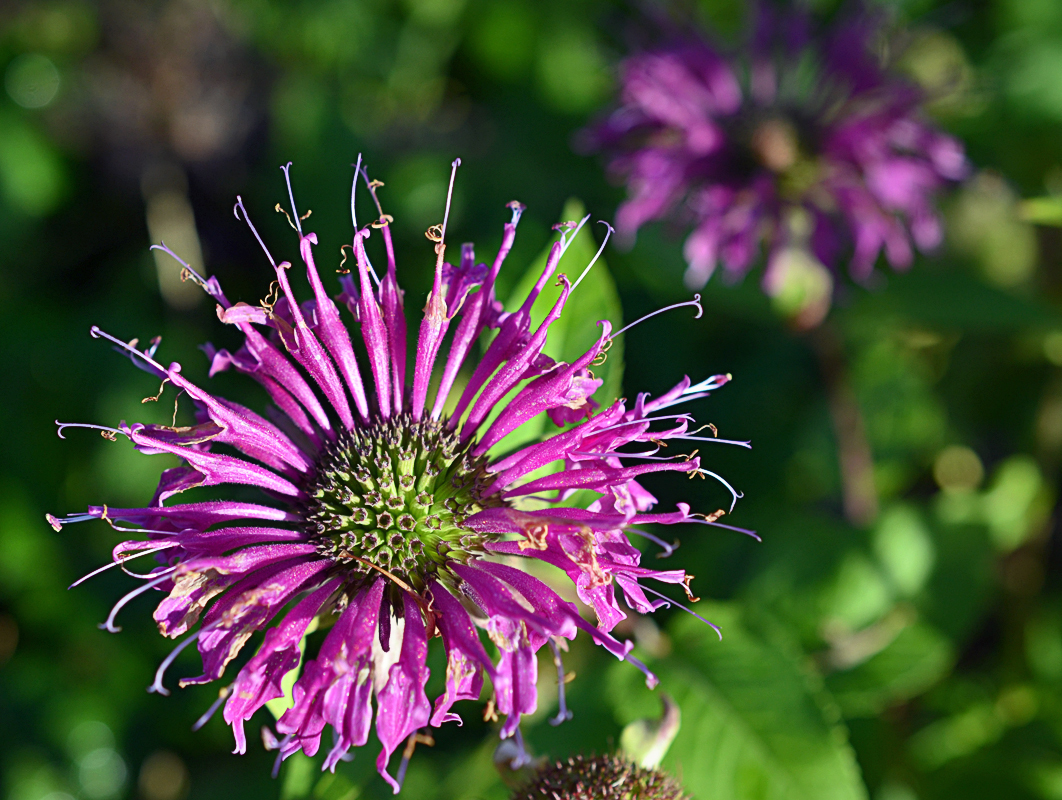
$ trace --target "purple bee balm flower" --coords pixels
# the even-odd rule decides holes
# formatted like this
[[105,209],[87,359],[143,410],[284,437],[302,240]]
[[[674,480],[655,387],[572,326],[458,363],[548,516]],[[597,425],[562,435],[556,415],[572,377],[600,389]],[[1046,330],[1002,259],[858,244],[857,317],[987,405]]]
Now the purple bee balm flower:
[[913,246],[926,251],[940,243],[943,231],[931,199],[942,186],[965,176],[967,167],[961,142],[936,130],[922,115],[923,92],[881,63],[871,46],[881,27],[877,17],[864,13],[811,37],[804,14],[781,15],[760,4],[756,35],[745,49],[726,54],[691,33],[673,39],[670,45],[628,57],[621,65],[621,106],[584,133],[584,145],[608,153],[610,171],[626,182],[629,197],[617,211],[616,230],[631,237],[646,222],[673,217],[694,226],[685,243],[686,283],[694,288],[704,285],[719,263],[734,280],[748,272],[764,248],[768,266],[764,289],[775,295],[785,266],[794,247],[813,255],[820,264],[835,270],[844,259],[854,279],[866,281],[880,252],[896,270],[911,265]]
[[[407,373],[407,331],[387,215],[359,228],[354,210],[353,269],[338,298],[357,323],[344,323],[314,264],[315,234],[303,231],[288,181],[292,213],[312,300],[299,303],[291,286],[295,270],[263,250],[276,274],[276,291],[259,305],[229,302],[215,278],[204,280],[185,265],[185,273],[217,301],[218,316],[245,336],[238,351],[207,349],[213,372],[234,369],[262,383],[275,404],[268,418],[214,395],[183,377],[180,365],[156,361],[157,341],[144,351],[93,327],[92,331],[194,402],[198,424],[186,427],[133,424],[101,429],[108,439],[124,434],[142,452],[175,454],[183,465],[163,471],[153,502],[143,508],[93,507],[51,525],[97,518],[136,536],[115,547],[113,567],[152,554],[160,565],[140,576],[145,584],[118,601],[104,626],[113,632],[116,613],[133,598],[154,588],[167,593],[153,615],[164,636],[185,638],[159,668],[151,689],[167,695],[163,675],[180,651],[194,642],[202,655],[203,673],[180,681],[181,686],[218,681],[254,634],[264,632],[260,645],[220,695],[240,753],[246,750],[244,723],[267,702],[286,696],[284,678],[300,667],[307,633],[325,628],[316,657],[303,664],[277,725],[279,756],[318,753],[326,725],[334,729],[324,766],[333,770],[350,748],[366,744],[375,710],[379,773],[398,791],[406,760],[394,779],[386,770],[391,756],[404,742],[407,759],[420,729],[461,719],[452,709],[457,700],[478,699],[488,677],[494,689],[488,713],[504,714],[501,736],[514,736],[521,716],[536,709],[537,650],[549,643],[560,665],[558,642],[583,631],[610,652],[652,675],[630,653],[633,645],[608,633],[626,615],[619,601],[642,614],[673,602],[646,584],[651,580],[690,588],[686,571],[646,569],[626,535],[647,524],[720,524],[680,503],[676,510],[654,514],[655,498],[638,483],[643,474],[665,472],[714,477],[695,456],[656,456],[665,441],[725,441],[696,435],[690,415],[669,410],[723,386],[730,376],[715,376],[694,385],[687,378],[661,397],[617,401],[599,411],[589,396],[600,384],[589,371],[616,335],[605,320],[597,343],[572,363],[555,361],[543,352],[547,333],[575,288],[557,266],[576,232],[564,227],[533,290],[519,308],[505,311],[495,299],[495,279],[512,245],[523,206],[515,203],[493,263],[476,263],[472,245],[463,245],[457,266],[444,262],[446,222],[429,230],[437,257],[434,279],[416,337],[412,374]],[[573,581],[578,597],[596,612],[596,626],[545,583],[517,567],[533,558],[557,567]],[[210,499],[164,504],[189,488],[240,484],[261,490],[262,502]],[[506,437],[543,412],[566,426],[541,441],[506,449]],[[426,694],[428,642],[437,635],[446,651],[445,689],[432,705]],[[530,311],[542,288],[555,279],[561,295],[542,323],[533,326]],[[375,230],[383,240],[387,271],[376,272],[364,245]],[[580,488],[598,497],[586,508],[565,503]],[[482,358],[472,357],[473,344],[487,331]],[[354,354],[353,331],[360,331],[365,357]],[[234,210],[258,236],[240,199]],[[562,680],[559,721],[567,717]],[[377,182],[371,182],[358,165],[375,202]]]

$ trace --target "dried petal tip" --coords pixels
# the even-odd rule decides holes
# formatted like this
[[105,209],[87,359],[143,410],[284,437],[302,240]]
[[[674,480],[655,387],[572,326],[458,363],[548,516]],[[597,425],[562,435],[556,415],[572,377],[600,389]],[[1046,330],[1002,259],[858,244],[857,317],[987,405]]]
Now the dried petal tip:
[[689,800],[679,783],[672,777],[658,770],[641,768],[621,756],[607,755],[586,757],[579,755],[562,762],[558,761],[541,769],[533,781],[513,794],[511,800],[537,800],[541,798],[572,800]]

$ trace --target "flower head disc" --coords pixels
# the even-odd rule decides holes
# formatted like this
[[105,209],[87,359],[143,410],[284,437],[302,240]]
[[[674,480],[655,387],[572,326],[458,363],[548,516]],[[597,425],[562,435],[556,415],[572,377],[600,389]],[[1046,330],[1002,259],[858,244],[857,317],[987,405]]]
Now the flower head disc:
[[510,800],[626,800],[690,800],[679,783],[669,775],[659,770],[642,767],[630,762],[621,755],[607,754],[587,757],[580,755],[544,765],[527,785],[515,791]]
[[[386,770],[391,754],[425,727],[461,720],[450,708],[459,700],[479,698],[488,677],[503,738],[515,734],[521,715],[536,709],[537,650],[549,643],[561,673],[559,642],[582,630],[615,655],[645,669],[609,631],[625,616],[619,601],[642,614],[674,602],[647,585],[649,579],[689,588],[684,570],[648,570],[625,535],[641,524],[714,524],[722,512],[695,516],[684,503],[669,513],[649,513],[657,501],[637,481],[645,473],[667,471],[714,477],[695,456],[664,458],[655,454],[665,440],[723,441],[691,432],[692,416],[665,410],[707,394],[730,379],[719,375],[694,385],[687,378],[658,399],[644,395],[600,409],[590,397],[600,384],[589,369],[610,343],[611,325],[605,320],[598,342],[572,363],[555,361],[543,352],[549,327],[561,314],[572,286],[560,274],[561,295],[541,325],[532,325],[530,310],[574,235],[562,232],[524,305],[506,312],[494,297],[494,281],[512,245],[522,207],[516,203],[493,264],[477,263],[470,243],[462,246],[457,264],[446,263],[445,223],[432,231],[437,265],[417,337],[412,376],[406,369],[406,324],[386,214],[358,228],[351,246],[356,270],[340,279],[339,305],[326,292],[313,259],[314,233],[304,233],[288,183],[293,223],[313,300],[299,303],[291,285],[295,270],[270,255],[239,200],[235,212],[251,227],[276,275],[274,290],[261,304],[230,303],[215,279],[184,272],[217,300],[219,318],[244,336],[236,352],[207,347],[212,373],[232,368],[260,382],[272,398],[271,419],[214,395],[155,360],[157,341],[144,351],[93,327],[93,331],[195,404],[197,424],[185,427],[139,424],[100,429],[108,439],[126,435],[142,453],[174,453],[183,465],[163,471],[152,503],[142,508],[89,507],[88,513],[48,521],[56,527],[97,517],[135,537],[116,546],[112,567],[145,555],[157,560],[142,586],[119,600],[104,626],[113,631],[115,615],[132,599],[154,588],[166,592],[153,617],[168,638],[189,634],[160,666],[151,690],[166,693],[164,673],[184,648],[195,643],[203,659],[203,674],[180,680],[181,686],[218,681],[256,633],[264,636],[219,699],[241,753],[246,747],[244,724],[262,706],[286,695],[281,682],[301,662],[305,637],[321,625],[319,650],[302,667],[277,724],[279,757],[317,754],[326,725],[335,734],[324,764],[328,769],[368,739],[375,711],[379,771],[398,791],[405,762],[394,779]],[[595,626],[545,583],[513,565],[536,558],[564,573],[598,618]],[[432,706],[425,693],[428,642],[438,635],[446,652],[445,690]],[[167,503],[187,490],[220,485],[255,487],[262,502],[204,499]],[[542,440],[505,450],[506,437],[545,412],[561,427]],[[364,243],[379,230],[388,264],[382,275],[372,268]],[[564,502],[577,489],[591,490],[598,498],[584,509]],[[367,358],[355,357],[351,332],[359,331]],[[478,360],[472,354],[478,339],[493,331]],[[450,342],[444,364],[435,368],[445,338]],[[375,202],[377,186],[358,165]],[[568,715],[561,690],[559,722]],[[341,321],[340,304],[354,319]]]
[[341,432],[318,456],[315,474],[307,488],[308,500],[302,512],[309,538],[317,544],[320,553],[355,567],[367,562],[421,590],[451,562],[467,563],[471,558],[485,556],[489,535],[469,530],[463,522],[486,508],[504,506],[499,497],[483,492],[490,481],[487,457],[472,458],[455,434],[436,421],[416,422],[405,415],[364,428]]

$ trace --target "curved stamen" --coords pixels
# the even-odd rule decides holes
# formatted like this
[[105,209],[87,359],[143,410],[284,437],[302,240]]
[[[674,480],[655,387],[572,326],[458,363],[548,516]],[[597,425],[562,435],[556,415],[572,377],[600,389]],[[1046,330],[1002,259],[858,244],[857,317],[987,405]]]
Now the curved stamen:
[[456,158],[451,165],[452,169],[448,189],[443,221],[440,232],[440,239],[437,250],[441,251],[445,249],[445,239],[446,231],[451,205],[452,195],[457,169],[461,164],[461,158]]
[[277,265],[275,261],[255,227],[250,220],[241,196],[237,195],[237,201],[234,206],[234,214],[237,219],[241,219],[240,212],[242,211],[243,215],[242,220],[246,223],[265,254],[271,265],[276,269]]
[[693,319],[699,319],[703,313],[703,308],[700,301],[700,294],[695,294],[693,300],[670,305],[650,313],[625,326],[611,336],[613,339],[624,333],[639,324],[655,316],[666,312],[672,310],[686,306],[692,306],[696,308],[698,312]]
[[[57,420],[54,421],[57,426],[57,435],[62,439],[66,439],[62,432],[66,428],[83,428],[99,430],[104,437],[111,441],[116,441],[115,437],[119,434],[129,436],[126,432],[119,429],[98,425],[86,423],[62,423]],[[65,520],[63,521],[82,521],[81,520]],[[55,529],[55,523],[51,524]]]
[[70,514],[63,518],[59,518],[49,513],[45,515],[46,520],[49,524],[56,532],[60,532],[63,525],[93,520],[99,518],[93,515],[84,513],[80,514]]
[[557,670],[558,688],[558,713],[556,717],[550,718],[549,723],[555,727],[572,718],[573,714],[566,706],[565,686],[566,678],[560,651],[553,637],[551,637],[548,641],[553,654],[553,659]]
[[679,602],[649,587],[638,583],[639,588],[662,599],[669,605],[664,607],[670,607],[670,605],[674,605],[690,614],[706,624],[714,630],[721,641],[722,637],[721,631],[718,626],[701,616],[691,609]]
[[729,444],[751,449],[751,441],[730,440],[713,437],[703,437],[679,434],[669,438],[694,441],[716,443]]
[[155,579],[144,585],[128,593],[120,599],[112,609],[106,621],[97,627],[113,633],[121,632],[121,628],[114,625],[114,620],[118,612],[133,599],[169,579],[176,567],[171,567],[166,570]]
[[158,250],[167,254],[179,263],[183,269],[188,270],[192,278],[201,285],[205,284],[205,280],[193,270],[189,263],[176,254],[172,249],[165,245],[164,241],[160,241],[160,243],[151,245],[148,250]]
[[299,216],[295,205],[290,177],[290,169],[293,163],[289,161],[286,165],[280,167],[284,175],[294,220],[294,226],[301,237],[303,233],[301,225],[301,220]]
[[677,414],[654,417],[649,417],[631,420],[619,423],[594,431],[588,435],[593,436],[619,429],[626,426],[645,424],[651,424],[655,422],[671,419],[682,419],[691,423],[695,422],[695,418],[689,414]]
[[553,226],[556,228],[561,228],[560,238],[561,248],[558,259],[563,256],[566,251],[578,235],[582,228],[589,219],[591,215],[587,214],[575,225],[574,229],[563,229],[563,226],[572,224],[570,223],[562,223],[561,226]]
[[356,189],[358,176],[362,171],[362,154],[359,152],[356,164],[351,164],[355,169],[355,175],[352,183],[351,198],[351,204],[350,202],[352,223],[355,231],[359,230],[356,217]]
[[377,188],[384,185],[382,181],[374,180],[370,179],[367,172],[367,167],[361,167],[360,172],[373,200],[378,212],[380,218],[383,219],[385,215],[382,209],[382,206],[376,193]]
[[682,392],[683,396],[713,391],[721,387],[732,380],[732,375],[728,373],[714,375],[709,377],[697,384],[692,385]]
[[[185,531],[166,530],[143,528],[126,527],[118,524],[113,520],[106,517],[101,518],[108,523],[113,530],[124,533],[143,534],[153,534],[165,536],[175,536]],[[195,530],[187,528],[183,530]],[[144,542],[144,544],[150,544],[150,542]]]
[[103,338],[115,344],[117,348],[125,352],[132,358],[139,358],[159,372],[161,377],[167,375],[168,371],[152,358],[161,339],[153,340],[152,346],[145,351],[137,350],[134,344],[136,340],[132,342],[126,342],[104,331],[94,324],[90,329],[90,335],[94,338]]
[[[206,293],[227,308],[229,304],[215,278],[213,284],[202,276],[163,242],[159,244],[150,246],[149,250],[157,250],[165,253],[177,261],[182,266],[181,281],[190,280]],[[152,356],[155,348],[151,347],[149,352]]]
[[[73,588],[93,577],[105,571],[114,567],[120,567],[127,561],[132,560],[141,556],[156,553],[176,546],[180,543],[175,542],[171,542],[162,546],[147,550],[141,551],[134,555],[108,563],[87,574],[68,586],[68,590]],[[157,576],[153,574],[142,575],[125,571],[133,577],[148,578]]]
[[201,715],[193,725],[191,729],[196,732],[203,727],[212,717],[218,709],[231,694],[232,690],[232,684],[219,689],[219,696],[211,705],[203,715]]
[[676,539],[673,544],[669,544],[661,538],[642,530],[632,527],[625,527],[623,533],[635,533],[653,542],[662,548],[664,552],[656,554],[656,558],[668,558],[679,547],[679,540]]
[[707,525],[721,528],[737,532],[747,535],[759,542],[762,542],[762,538],[754,531],[722,523],[709,519],[700,519],[692,516],[683,522]]
[[608,229],[604,239],[593,258],[577,279],[572,285],[570,291],[572,293],[594,265],[601,255],[611,235],[614,231],[613,227],[604,220],[598,220],[599,224],[604,224]]
[[682,454],[678,454],[664,457],[656,457],[655,454],[661,449],[658,447],[652,450],[639,453],[628,453],[617,451],[600,451],[596,452],[588,451],[575,451],[569,454],[572,456],[588,458],[599,458],[604,459],[612,457],[621,458],[640,458],[645,460],[664,461],[674,460],[686,457]]
[[216,628],[220,625],[220,621],[201,629],[188,636],[185,640],[175,647],[159,666],[155,674],[153,682],[146,690],[150,693],[156,693],[166,696],[170,696],[170,690],[166,689],[162,683],[165,672],[183,650],[190,644],[198,640],[203,634]]
[[734,489],[726,480],[716,473],[700,468],[696,470],[696,474],[707,475],[714,478],[728,489],[732,495],[732,502],[730,508],[730,512],[732,512],[737,500],[743,497],[743,494]]

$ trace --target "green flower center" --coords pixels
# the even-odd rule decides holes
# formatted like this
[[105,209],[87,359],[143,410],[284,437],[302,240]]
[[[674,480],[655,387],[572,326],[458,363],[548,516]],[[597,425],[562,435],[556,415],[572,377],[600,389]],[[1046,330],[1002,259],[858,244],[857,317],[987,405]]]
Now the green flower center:
[[492,537],[463,527],[464,519],[488,507],[503,505],[498,497],[481,498],[490,480],[486,457],[473,458],[469,453],[472,441],[462,445],[457,435],[435,421],[416,422],[406,415],[393,420],[382,421],[360,430],[346,431],[323,449],[306,491],[310,498],[302,512],[304,520],[321,553],[361,574],[376,568],[403,579],[421,590],[429,577],[451,561],[465,561],[484,552],[483,545]]

